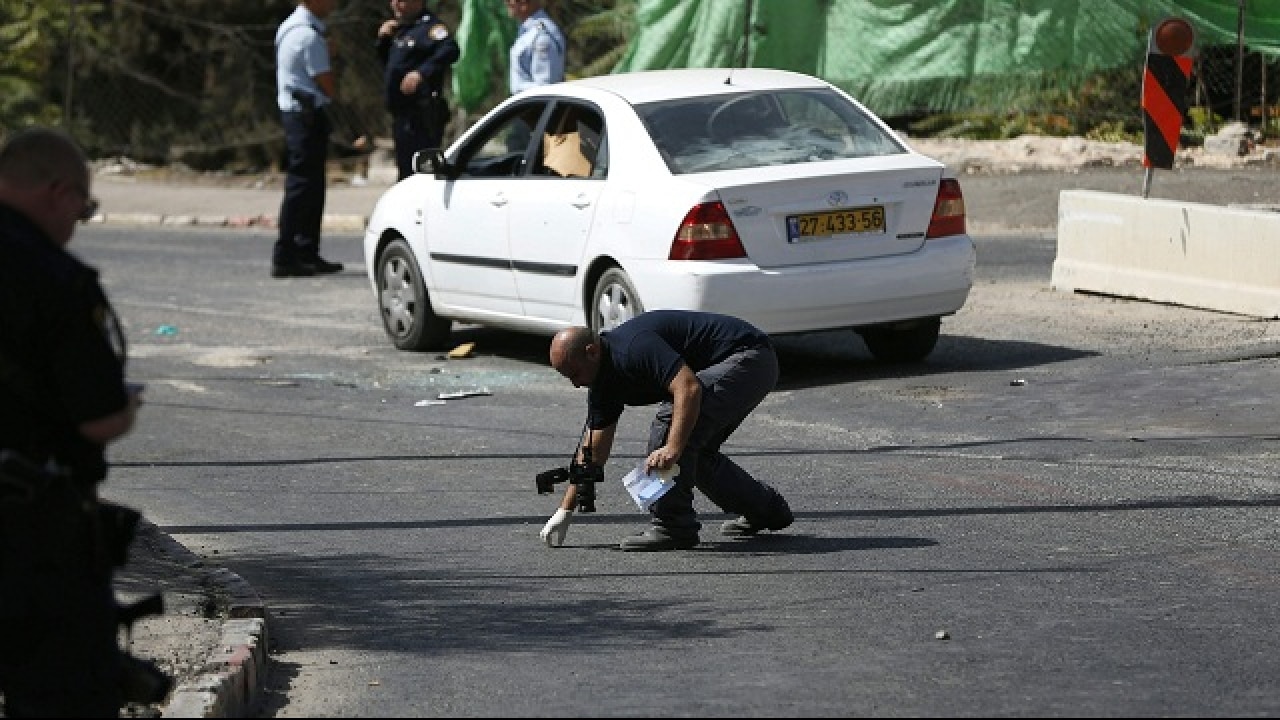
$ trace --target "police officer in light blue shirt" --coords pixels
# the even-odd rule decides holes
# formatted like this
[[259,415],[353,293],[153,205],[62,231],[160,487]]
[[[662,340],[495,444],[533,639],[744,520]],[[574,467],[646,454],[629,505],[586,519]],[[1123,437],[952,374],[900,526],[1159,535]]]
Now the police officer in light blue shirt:
[[564,81],[566,42],[563,33],[543,7],[540,0],[506,0],[507,13],[520,23],[517,37],[510,48],[509,59],[509,91],[514,94],[531,87]]
[[300,96],[309,96],[316,107],[324,107],[331,103],[330,98],[320,86],[316,78],[323,74],[333,72],[325,37],[327,25],[302,2],[279,26],[276,34],[277,64],[276,72],[277,84],[277,104],[281,112],[299,112],[303,110]]
[[275,38],[277,69],[277,101],[281,114],[286,143],[285,186],[278,225],[278,236],[272,252],[272,276],[282,278],[341,272],[343,264],[324,260],[319,254],[320,235],[325,199],[327,150],[332,127],[327,110],[337,92],[335,75],[332,69],[324,20],[333,12],[339,0],[299,0],[295,11],[279,25]]

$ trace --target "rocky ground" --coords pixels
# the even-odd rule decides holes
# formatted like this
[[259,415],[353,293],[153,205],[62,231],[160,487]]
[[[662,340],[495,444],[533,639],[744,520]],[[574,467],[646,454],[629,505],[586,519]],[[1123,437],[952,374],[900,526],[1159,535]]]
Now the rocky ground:
[[[986,232],[1054,230],[1057,222],[1057,204],[1060,191],[1076,189],[1142,195],[1146,171],[1142,166],[1142,146],[1130,143],[1107,143],[1074,138],[1023,137],[1002,141],[945,140],[921,138],[908,140],[916,150],[941,160],[959,178],[966,198],[970,231],[977,234]],[[1152,169],[1147,197],[1230,206],[1255,206],[1261,209],[1280,210],[1280,149],[1253,145],[1245,155],[1217,153],[1198,147],[1179,150],[1173,169]]]

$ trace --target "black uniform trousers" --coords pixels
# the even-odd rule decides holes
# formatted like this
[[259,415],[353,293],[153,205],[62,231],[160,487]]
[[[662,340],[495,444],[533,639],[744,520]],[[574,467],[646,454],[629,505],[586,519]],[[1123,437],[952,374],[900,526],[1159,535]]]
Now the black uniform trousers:
[[4,693],[5,717],[116,718],[122,705],[120,656],[117,640],[117,611],[110,568],[102,562],[89,525],[61,499],[44,492],[29,500],[19,500],[0,492],[0,688]]
[[326,173],[327,153],[331,124],[327,113],[322,109],[309,111],[282,113],[286,144],[286,178],[278,225],[278,237],[273,249],[273,262],[278,265],[311,262],[317,259],[319,253],[320,235],[326,196]]

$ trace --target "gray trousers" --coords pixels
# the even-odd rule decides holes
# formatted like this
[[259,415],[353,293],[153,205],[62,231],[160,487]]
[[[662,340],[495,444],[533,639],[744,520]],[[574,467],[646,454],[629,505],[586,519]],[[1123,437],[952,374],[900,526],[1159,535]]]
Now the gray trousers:
[[[686,448],[678,461],[682,472],[676,478],[676,485],[651,507],[652,523],[671,534],[696,534],[701,527],[693,507],[693,491],[695,487],[724,512],[751,517],[769,517],[778,493],[772,487],[757,480],[721,452],[719,448],[776,385],[779,370],[776,355],[771,347],[763,346],[738,351],[721,362],[696,373],[702,387],[700,412]],[[665,444],[672,420],[673,407],[671,402],[662,402],[651,425],[647,454]]]

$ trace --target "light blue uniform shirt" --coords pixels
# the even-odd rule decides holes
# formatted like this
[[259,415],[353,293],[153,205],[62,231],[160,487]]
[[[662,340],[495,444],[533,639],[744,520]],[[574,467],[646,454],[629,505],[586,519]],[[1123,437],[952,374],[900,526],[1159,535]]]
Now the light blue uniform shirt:
[[275,36],[276,62],[277,102],[281,112],[295,112],[303,109],[291,94],[295,91],[311,95],[319,106],[328,105],[330,101],[314,80],[315,76],[332,70],[325,36],[326,25],[303,5],[299,5],[280,25]]
[[521,23],[518,35],[511,47],[509,57],[509,85],[511,93],[515,94],[530,87],[564,81],[564,72],[566,43],[562,32],[544,9],[538,9]]

